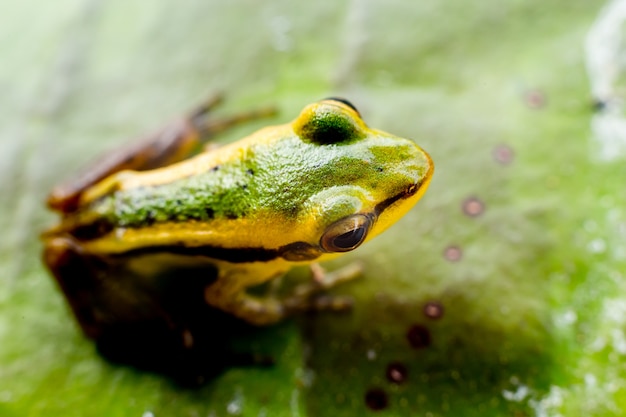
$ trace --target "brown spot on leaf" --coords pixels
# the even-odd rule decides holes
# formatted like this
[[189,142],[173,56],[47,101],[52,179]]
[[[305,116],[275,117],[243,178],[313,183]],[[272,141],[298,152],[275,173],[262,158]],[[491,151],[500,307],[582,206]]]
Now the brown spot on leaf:
[[388,365],[386,372],[387,379],[391,382],[396,384],[400,384],[406,381],[408,375],[408,371],[406,366],[399,362],[393,362]]
[[438,319],[442,317],[444,313],[444,308],[442,304],[436,301],[430,301],[425,304],[423,310],[425,316],[431,319]]
[[495,161],[503,165],[509,165],[513,161],[514,155],[513,149],[507,145],[502,144],[495,147],[493,151],[493,157]]
[[406,336],[408,341],[412,348],[417,349],[421,349],[427,347],[431,345],[431,338],[430,331],[424,325],[416,324],[411,326],[407,332]]
[[443,254],[445,259],[451,262],[455,262],[459,261],[462,257],[462,251],[460,247],[452,245],[453,246],[449,246],[444,250],[444,254]]
[[526,92],[524,96],[524,101],[528,107],[534,109],[538,109],[543,108],[546,104],[547,100],[545,95],[542,91],[538,90],[531,90]]
[[476,217],[482,214],[485,210],[485,206],[482,201],[475,197],[469,197],[463,202],[462,206],[463,212],[467,215],[471,217]]
[[388,398],[386,392],[380,388],[371,388],[366,392],[365,397],[365,403],[368,408],[372,410],[377,411],[382,410],[388,407]]

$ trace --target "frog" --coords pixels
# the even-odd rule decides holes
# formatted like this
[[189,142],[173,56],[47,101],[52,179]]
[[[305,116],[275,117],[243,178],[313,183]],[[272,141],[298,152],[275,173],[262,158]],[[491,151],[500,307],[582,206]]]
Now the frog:
[[[106,336],[111,328],[125,328],[129,336],[146,323],[167,330],[183,348],[192,348],[202,332],[212,325],[199,319],[208,310],[212,321],[231,316],[253,326],[269,326],[301,312],[326,310],[345,311],[353,303],[349,297],[328,295],[328,290],[361,275],[362,265],[352,264],[328,273],[319,264],[352,251],[390,227],[407,213],[424,194],[435,170],[431,156],[413,141],[368,127],[357,108],[347,99],[332,97],[309,104],[289,123],[265,127],[237,141],[217,147],[210,143],[215,134],[248,120],[275,115],[275,109],[265,108],[217,120],[211,117],[212,110],[222,100],[219,96],[150,135],[104,155],[77,175],[53,188],[46,205],[61,216],[57,224],[42,233],[43,261],[58,284],[85,335],[97,340]],[[310,279],[282,292],[281,280],[291,269],[307,265],[312,271]]]

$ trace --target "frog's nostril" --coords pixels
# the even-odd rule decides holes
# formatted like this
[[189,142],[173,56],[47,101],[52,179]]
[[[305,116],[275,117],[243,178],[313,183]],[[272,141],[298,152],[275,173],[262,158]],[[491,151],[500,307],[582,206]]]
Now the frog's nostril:
[[407,196],[410,196],[416,193],[419,188],[419,184],[417,183],[413,184],[412,184],[407,188],[406,193]]

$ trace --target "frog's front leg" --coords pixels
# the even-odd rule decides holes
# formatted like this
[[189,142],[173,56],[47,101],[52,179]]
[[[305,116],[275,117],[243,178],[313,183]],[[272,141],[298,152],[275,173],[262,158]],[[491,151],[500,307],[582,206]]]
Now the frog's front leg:
[[205,288],[205,300],[210,305],[232,314],[250,323],[257,325],[266,325],[276,323],[285,317],[287,313],[279,298],[273,295],[261,296],[254,296],[247,293],[247,289],[271,280],[277,276],[282,275],[282,271],[272,273],[268,275],[259,270],[252,270],[244,268],[226,268],[227,272],[221,272],[217,280]]
[[260,271],[240,270],[231,270],[205,289],[205,299],[207,303],[230,313],[255,325],[266,325],[276,323],[295,312],[327,310],[346,310],[352,306],[352,298],[348,297],[325,295],[320,295],[320,292],[357,277],[362,273],[362,266],[357,262],[335,271],[327,273],[317,264],[311,264],[312,281],[295,287],[290,293],[282,297],[273,292],[263,296],[247,294],[247,289],[283,275],[285,271],[275,272],[270,276],[264,275]]

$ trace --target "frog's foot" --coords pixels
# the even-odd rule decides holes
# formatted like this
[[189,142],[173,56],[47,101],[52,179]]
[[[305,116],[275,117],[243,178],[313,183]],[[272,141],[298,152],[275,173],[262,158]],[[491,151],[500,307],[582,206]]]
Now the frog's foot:
[[230,279],[215,282],[205,288],[205,300],[208,304],[230,313],[254,325],[266,325],[273,324],[297,312],[327,310],[339,311],[349,309],[353,303],[351,297],[319,295],[319,293],[340,283],[354,279],[362,273],[362,264],[355,263],[327,274],[317,263],[311,266],[313,277],[311,282],[297,286],[287,297],[280,297],[274,290],[264,296],[257,296],[246,293],[246,288],[235,284],[236,280]]
[[[333,287],[336,285],[358,278],[363,272],[364,267],[361,262],[354,262],[332,272],[327,272],[317,263],[313,263],[309,266],[312,274],[313,283],[305,284],[302,287],[312,286],[314,292],[318,289],[328,289]],[[304,289],[300,289],[300,291],[307,291]]]
[[326,272],[319,264],[315,263],[310,265],[312,276],[312,281],[308,283],[297,286],[292,294],[287,298],[283,300],[283,304],[288,312],[299,311],[319,311],[326,310],[343,311],[351,308],[353,304],[353,299],[349,296],[335,296],[319,293],[340,284],[352,280],[360,276],[363,271],[363,264],[359,262],[354,262],[340,269],[330,272]]
[[238,285],[232,285],[227,281],[222,281],[218,280],[205,288],[204,295],[205,302],[209,305],[218,308],[250,323],[256,325],[268,325],[278,322],[286,316],[286,312],[279,298],[272,295],[261,297],[250,295],[245,292],[245,288]]

